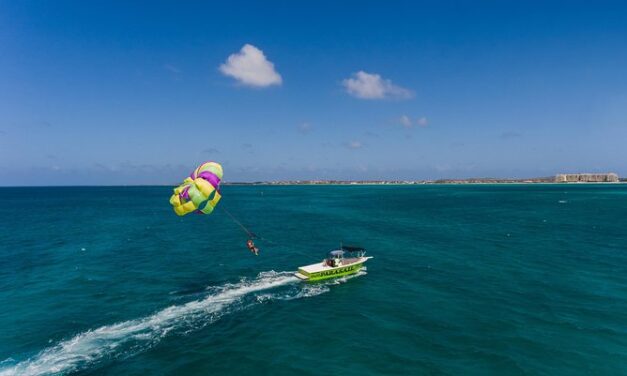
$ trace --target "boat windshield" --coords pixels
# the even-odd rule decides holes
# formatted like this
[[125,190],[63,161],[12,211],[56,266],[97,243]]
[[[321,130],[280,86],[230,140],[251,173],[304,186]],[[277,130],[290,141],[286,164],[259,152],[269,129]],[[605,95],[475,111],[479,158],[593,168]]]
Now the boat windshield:
[[345,252],[346,251],[340,250],[336,250],[329,252],[328,256],[330,259],[335,258],[341,258],[344,256]]

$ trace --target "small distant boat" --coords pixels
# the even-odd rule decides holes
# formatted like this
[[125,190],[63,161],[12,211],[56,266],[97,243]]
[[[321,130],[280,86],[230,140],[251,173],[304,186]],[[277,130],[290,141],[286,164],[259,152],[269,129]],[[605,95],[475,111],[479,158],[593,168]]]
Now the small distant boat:
[[324,259],[321,263],[318,263],[300,267],[295,274],[299,279],[310,282],[318,281],[330,278],[335,278],[357,273],[366,261],[373,257],[365,257],[366,250],[362,247],[348,246],[341,246],[340,249],[329,252],[328,257]]

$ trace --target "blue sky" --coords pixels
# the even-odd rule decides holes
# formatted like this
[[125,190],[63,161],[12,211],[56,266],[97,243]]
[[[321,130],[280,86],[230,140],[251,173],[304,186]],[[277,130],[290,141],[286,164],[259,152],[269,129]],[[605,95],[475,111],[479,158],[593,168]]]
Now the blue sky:
[[549,176],[559,172],[614,172],[627,176],[627,2],[474,1],[386,2],[198,2],[184,5],[173,2],[56,2],[1,1],[0,6],[0,185],[149,184],[175,184],[200,162],[214,160],[224,164],[226,181],[292,179],[411,179],[482,176],[503,177]]

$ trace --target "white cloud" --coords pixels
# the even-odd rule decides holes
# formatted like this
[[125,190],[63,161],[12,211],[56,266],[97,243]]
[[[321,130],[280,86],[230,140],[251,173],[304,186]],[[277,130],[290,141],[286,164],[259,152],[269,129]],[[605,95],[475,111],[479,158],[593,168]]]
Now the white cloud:
[[181,70],[177,67],[171,64],[164,64],[164,68],[172,73],[177,74],[181,73]]
[[358,98],[365,99],[381,99],[388,98],[405,99],[410,98],[414,95],[410,90],[394,85],[389,79],[383,79],[380,75],[368,73],[363,71],[359,71],[350,78],[344,79],[342,83],[348,93]]
[[269,61],[261,50],[254,46],[249,44],[245,44],[238,53],[231,54],[225,63],[220,65],[219,69],[223,74],[234,78],[244,85],[256,87],[265,87],[273,85],[280,85],[283,79],[275,69],[273,63]]
[[310,132],[312,127],[311,126],[310,124],[305,122],[306,123],[302,123],[298,126],[298,130],[302,133],[305,134]]
[[428,119],[424,116],[417,119],[415,121],[406,115],[402,115],[399,119],[398,121],[403,127],[407,129],[411,129],[415,126],[425,127],[428,126]]
[[522,136],[522,134],[518,132],[512,131],[509,131],[501,133],[500,138],[503,139],[514,139],[521,138]]
[[215,148],[210,147],[203,150],[204,153],[211,154],[219,154],[219,150]]
[[406,115],[402,115],[399,120],[400,124],[404,127],[406,128],[410,128],[414,125],[413,124],[410,118]]
[[358,149],[362,147],[363,146],[361,142],[359,141],[350,141],[346,143],[346,147],[350,149]]

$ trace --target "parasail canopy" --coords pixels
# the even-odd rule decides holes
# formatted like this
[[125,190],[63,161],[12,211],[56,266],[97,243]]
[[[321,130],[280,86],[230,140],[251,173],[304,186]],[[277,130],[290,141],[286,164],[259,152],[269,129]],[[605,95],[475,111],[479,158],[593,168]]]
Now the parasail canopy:
[[182,216],[194,212],[202,214],[210,214],[221,199],[220,188],[220,182],[223,176],[223,170],[221,165],[215,162],[205,162],[199,166],[184,180],[182,184],[175,188],[170,200],[172,206],[174,211],[177,215]]

